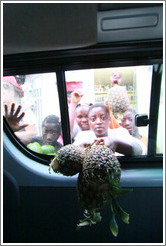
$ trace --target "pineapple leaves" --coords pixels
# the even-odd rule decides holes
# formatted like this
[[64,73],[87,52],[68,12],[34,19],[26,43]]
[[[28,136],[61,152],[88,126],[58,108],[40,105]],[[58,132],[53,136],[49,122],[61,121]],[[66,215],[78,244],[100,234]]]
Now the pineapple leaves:
[[123,189],[117,186],[113,186],[115,185],[111,186],[111,192],[113,196],[114,197],[129,193],[130,192],[134,190],[132,189]]
[[85,218],[84,220],[80,220],[80,222],[81,223],[77,224],[77,230],[81,228],[82,226],[86,226],[88,225],[90,226],[99,222],[103,219],[102,218],[100,214],[100,212],[93,212],[92,214],[88,213],[88,212],[86,209],[84,214]]
[[112,216],[110,222],[110,229],[112,233],[116,238],[118,234],[118,226],[115,219],[115,211],[113,206],[112,205],[111,203],[110,205],[112,213]]
[[113,198],[112,200],[112,204],[114,208],[114,211],[115,209],[118,213],[120,217],[124,223],[129,224],[129,214],[124,211],[120,206],[118,202],[117,203],[116,199]]
[[110,229],[112,233],[116,238],[118,234],[118,226],[116,222],[115,217],[113,214],[110,222]]
[[94,213],[93,220],[97,222],[96,223],[100,222],[102,219],[101,214],[100,216],[100,212],[96,213]]
[[113,208],[112,208],[115,214],[115,210],[117,212],[124,223],[129,224],[129,214],[124,211],[120,206],[116,199],[116,197],[121,195],[126,194],[134,190],[132,189],[123,189],[118,186],[119,185],[113,184],[112,183],[111,190],[109,196],[109,200],[111,203]]
[[113,235],[116,236],[118,235],[118,226],[115,219],[116,212],[117,212],[124,223],[129,224],[129,214],[124,211],[120,206],[116,199],[115,198],[111,193],[109,196],[109,197],[108,201],[110,202],[110,206],[112,213],[112,217],[110,223],[110,229]]
[[81,222],[77,225],[77,229],[79,229],[83,226],[91,225],[92,224],[88,221],[87,220],[83,221],[79,221]]

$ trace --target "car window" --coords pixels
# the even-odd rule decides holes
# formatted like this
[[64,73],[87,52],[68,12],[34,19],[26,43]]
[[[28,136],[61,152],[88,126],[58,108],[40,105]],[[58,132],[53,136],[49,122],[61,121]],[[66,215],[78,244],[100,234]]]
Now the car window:
[[[95,130],[94,122],[97,118],[88,117],[88,110],[93,105],[100,104],[105,105],[109,113],[109,122],[106,114],[98,117],[108,128],[108,133],[114,138],[119,138],[125,141],[133,141],[140,145],[141,150],[141,155],[147,155],[149,126],[141,127],[135,127],[135,114],[146,114],[149,118],[150,101],[150,97],[153,72],[153,66],[145,66],[114,67],[80,70],[65,71],[65,75],[70,126],[71,140],[73,143],[77,140],[84,140],[88,137],[92,141],[96,137],[100,137],[99,133],[101,129]],[[62,134],[61,119],[56,73],[43,73],[41,74],[34,74],[10,76],[3,77],[3,104],[8,106],[8,114],[10,113],[12,103],[15,102],[15,109],[12,109],[15,115],[18,104],[22,107],[18,115],[19,117],[22,112],[26,113],[20,121],[19,125],[29,124],[22,129],[14,129],[10,117],[6,118],[9,125],[21,142],[30,149],[36,152],[49,155],[54,153],[62,147],[64,143]],[[160,103],[158,124],[157,147],[157,153],[163,153],[162,139],[163,109],[163,89],[161,89]],[[119,152],[115,155],[124,155]],[[89,135],[89,132],[93,133],[93,135]],[[5,106],[4,108],[4,116],[5,114]],[[140,154],[136,152],[134,155]]]
[[[130,138],[132,135],[134,140],[138,141],[144,149],[143,154],[147,154],[148,138],[148,126],[139,128],[135,126],[135,114],[147,114],[149,117],[150,97],[152,78],[152,66],[134,66],[132,67],[120,67],[108,68],[94,69],[71,71],[67,71],[65,74],[69,108],[69,110],[71,106],[70,118],[71,132],[73,141],[80,136],[85,137],[82,132],[86,130],[93,130],[87,127],[88,121],[88,117],[86,117],[87,107],[93,104],[103,104],[109,109],[109,113],[111,117],[111,121],[109,125],[110,129],[125,129],[126,131],[119,131],[122,136],[123,134],[123,139]],[[75,113],[72,109],[75,103]],[[118,132],[117,130],[113,132]]]
[[[50,154],[56,152],[63,144],[60,114],[58,93],[57,88],[56,73],[44,73],[42,74],[36,74],[11,76],[7,76],[3,77],[3,104],[8,106],[8,114],[7,121],[16,135],[22,143],[32,150],[36,152],[46,154]],[[23,111],[25,115],[18,124],[18,118]],[[17,130],[17,125],[23,125],[28,124],[25,128]],[[21,105],[21,109],[20,112],[17,112],[18,105]],[[12,109],[12,103],[15,103],[15,107]],[[4,116],[5,114],[5,106],[4,108]]]

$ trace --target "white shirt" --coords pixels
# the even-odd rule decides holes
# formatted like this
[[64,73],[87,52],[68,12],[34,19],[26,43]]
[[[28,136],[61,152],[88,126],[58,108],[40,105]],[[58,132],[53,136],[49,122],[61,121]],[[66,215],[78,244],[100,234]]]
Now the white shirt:
[[[142,150],[142,155],[144,155],[146,150],[146,148],[144,144],[138,139],[134,137],[129,134],[128,130],[122,127],[118,127],[120,128],[110,129],[108,129],[108,136],[109,136],[114,139],[119,139],[123,141],[127,141],[126,140],[131,143],[135,143],[139,144]],[[93,143],[96,138],[96,136],[94,132],[90,130],[86,130],[88,131],[80,131],[75,138],[74,144],[77,145],[81,145],[83,141],[89,143]],[[118,153],[114,153],[117,155],[123,155],[119,153]]]

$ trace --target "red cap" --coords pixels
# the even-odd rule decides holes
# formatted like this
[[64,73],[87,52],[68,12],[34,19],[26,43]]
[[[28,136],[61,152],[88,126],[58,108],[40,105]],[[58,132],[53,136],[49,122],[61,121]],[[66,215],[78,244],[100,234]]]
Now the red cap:
[[4,82],[8,82],[14,86],[20,89],[20,90],[24,90],[22,88],[17,82],[14,76],[4,76],[3,79]]

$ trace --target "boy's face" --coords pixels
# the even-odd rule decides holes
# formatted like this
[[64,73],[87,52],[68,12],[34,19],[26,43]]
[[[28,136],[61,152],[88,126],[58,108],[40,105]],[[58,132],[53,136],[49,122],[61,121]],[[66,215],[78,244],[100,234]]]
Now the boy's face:
[[44,142],[44,144],[53,145],[55,144],[59,136],[59,131],[58,133],[56,124],[52,123],[48,123],[46,122],[42,128],[42,135]]
[[126,128],[130,134],[131,135],[132,135],[135,128],[134,117],[132,113],[132,112],[127,111],[127,112],[124,113],[121,123],[122,127]]
[[76,121],[79,126],[83,131],[85,130],[89,130],[88,115],[87,115],[89,107],[87,106],[78,106],[80,107],[76,108]]
[[108,113],[106,112],[104,108],[100,107],[95,107],[97,108],[93,108],[89,113],[89,117],[88,115],[89,121],[89,125],[91,129],[95,133],[96,137],[103,137],[108,136],[108,130],[110,122],[110,117]]

